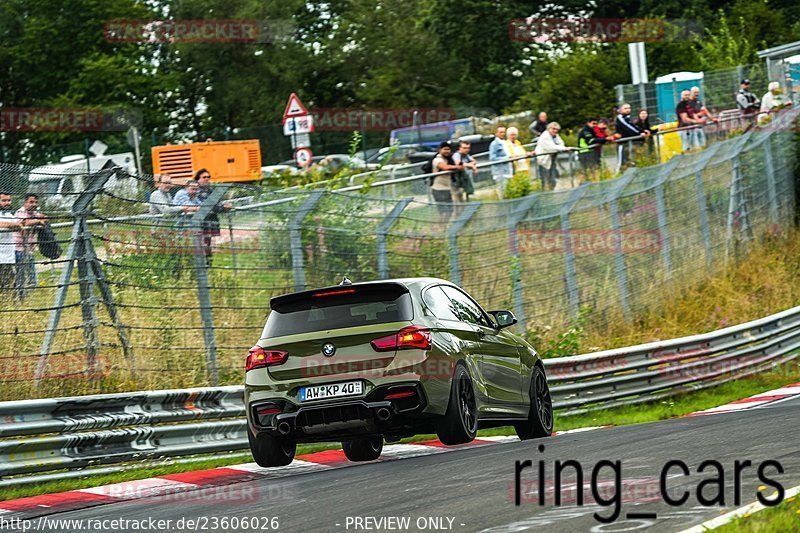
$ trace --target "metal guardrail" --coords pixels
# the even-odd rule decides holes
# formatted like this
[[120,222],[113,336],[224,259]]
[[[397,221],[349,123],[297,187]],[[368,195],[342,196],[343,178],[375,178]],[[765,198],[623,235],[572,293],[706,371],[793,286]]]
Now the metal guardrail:
[[[247,449],[242,386],[169,390],[6,402],[0,403],[0,476],[12,476],[148,459]],[[545,360],[554,406],[566,415],[623,405],[632,405],[711,386],[764,371],[791,360],[800,355],[800,310],[799,306],[768,317],[704,334],[588,354]],[[26,476],[0,481],[0,486],[7,483],[24,483],[37,477]],[[48,479],[58,478],[57,473],[47,475]]]

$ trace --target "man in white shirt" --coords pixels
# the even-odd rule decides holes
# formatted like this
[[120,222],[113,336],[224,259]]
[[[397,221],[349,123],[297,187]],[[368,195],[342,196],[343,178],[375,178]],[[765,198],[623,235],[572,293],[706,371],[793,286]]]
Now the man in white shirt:
[[14,232],[21,229],[20,222],[11,210],[11,195],[6,192],[0,191],[0,299],[10,298],[13,294],[14,283],[15,277],[14,268],[16,260],[15,247]]
[[16,262],[16,283],[19,299],[22,300],[37,284],[37,278],[34,258],[33,254],[38,240],[37,232],[38,228],[47,223],[47,219],[38,209],[38,194],[28,192],[25,196],[23,206],[14,213],[22,229],[14,233]]

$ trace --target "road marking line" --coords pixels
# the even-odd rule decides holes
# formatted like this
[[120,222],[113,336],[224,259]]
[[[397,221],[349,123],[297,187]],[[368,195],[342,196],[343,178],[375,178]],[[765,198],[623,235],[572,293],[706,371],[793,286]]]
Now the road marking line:
[[[767,507],[757,501],[707,521],[688,529],[682,531],[679,533],[702,533],[709,530],[712,530],[727,524],[740,517],[747,516],[767,508]],[[785,491],[784,502],[787,499],[800,494],[800,485]]]

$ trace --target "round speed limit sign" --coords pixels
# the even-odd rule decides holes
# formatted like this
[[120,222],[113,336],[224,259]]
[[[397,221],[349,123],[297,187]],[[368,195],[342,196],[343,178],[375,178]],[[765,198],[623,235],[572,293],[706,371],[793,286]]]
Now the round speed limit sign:
[[310,148],[300,148],[295,151],[295,161],[299,167],[306,167],[311,161],[312,157],[312,153]]

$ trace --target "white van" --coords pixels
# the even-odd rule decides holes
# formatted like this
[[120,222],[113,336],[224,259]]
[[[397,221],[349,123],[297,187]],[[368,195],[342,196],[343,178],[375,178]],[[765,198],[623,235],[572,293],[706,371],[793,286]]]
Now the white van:
[[[88,158],[84,155],[71,155],[62,157],[58,164],[41,166],[32,170],[29,175],[29,191],[39,194],[42,203],[51,209],[70,209],[78,193],[84,191],[87,185],[86,178],[88,174],[98,172],[110,161],[132,175],[136,176],[136,167],[133,153],[116,154],[97,156]],[[105,189],[126,197],[135,198],[137,190],[137,180],[131,177],[123,178],[112,176],[105,185]]]

